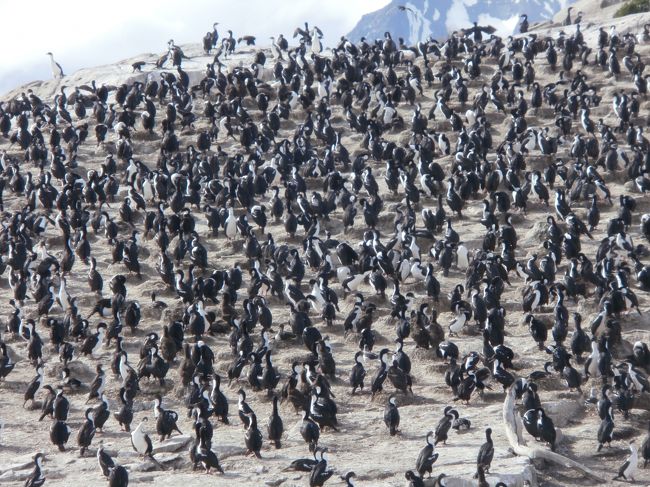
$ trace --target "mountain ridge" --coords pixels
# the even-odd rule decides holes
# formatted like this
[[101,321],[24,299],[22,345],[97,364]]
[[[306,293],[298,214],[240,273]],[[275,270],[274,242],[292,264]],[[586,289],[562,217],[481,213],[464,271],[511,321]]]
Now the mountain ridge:
[[390,32],[394,38],[402,37],[406,43],[414,44],[429,37],[442,38],[452,31],[469,26],[474,21],[495,26],[499,35],[509,35],[515,32],[521,14],[527,14],[531,23],[546,20],[551,20],[553,16],[570,4],[570,0],[440,0],[435,2],[431,0],[409,0],[405,3],[401,0],[392,0],[389,4],[373,12],[364,15],[347,36],[353,42],[358,42],[362,37],[372,40],[383,37],[384,32]]

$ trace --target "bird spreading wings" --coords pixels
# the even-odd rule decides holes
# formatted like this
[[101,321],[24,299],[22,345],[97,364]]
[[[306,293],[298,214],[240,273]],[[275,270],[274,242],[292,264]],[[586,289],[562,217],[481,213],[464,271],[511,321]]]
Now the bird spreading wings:
[[305,28],[297,27],[293,34],[294,39],[299,35],[305,42],[310,43],[312,39],[312,34],[317,35],[320,40],[323,36],[322,32],[316,25],[311,30],[306,22],[305,24]]
[[397,8],[401,11],[410,11],[408,12],[414,13],[414,11],[410,8],[404,5],[398,5]]
[[482,33],[492,34],[496,32],[496,28],[492,26],[481,26],[475,25],[471,27],[466,29],[461,30],[461,34],[467,36],[474,34],[478,32],[484,32]]

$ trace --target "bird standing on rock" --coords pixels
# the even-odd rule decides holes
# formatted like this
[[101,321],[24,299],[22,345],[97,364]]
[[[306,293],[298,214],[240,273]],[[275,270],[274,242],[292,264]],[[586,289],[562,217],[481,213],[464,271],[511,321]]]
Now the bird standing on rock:
[[47,52],[49,53],[46,53],[50,58],[52,73],[54,79],[61,79],[65,76],[64,75],[62,68],[60,64],[54,60],[53,55],[51,52]]
[[148,417],[144,417],[135,429],[131,433],[131,442],[133,449],[143,457],[151,459],[159,468],[164,469],[162,465],[153,457],[153,445],[149,436],[144,429],[145,424],[148,420]]

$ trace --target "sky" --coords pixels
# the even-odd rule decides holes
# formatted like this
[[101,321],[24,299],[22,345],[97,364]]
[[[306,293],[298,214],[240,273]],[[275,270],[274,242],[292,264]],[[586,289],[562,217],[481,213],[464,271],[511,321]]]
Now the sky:
[[211,30],[213,22],[219,22],[219,33],[222,38],[229,28],[237,38],[242,35],[255,35],[261,44],[268,44],[268,38],[282,33],[291,40],[294,29],[308,21],[310,25],[317,25],[324,33],[324,45],[331,45],[351,30],[363,14],[376,10],[388,4],[389,0],[134,0],[86,1],[74,0],[0,0],[0,17],[3,21],[2,30],[4,40],[0,62],[0,94],[32,80],[52,78],[50,62],[46,52],[51,51],[67,75],[81,68],[113,63],[143,53],[162,53],[166,48],[168,39],[173,38],[176,44],[200,43],[206,32]]

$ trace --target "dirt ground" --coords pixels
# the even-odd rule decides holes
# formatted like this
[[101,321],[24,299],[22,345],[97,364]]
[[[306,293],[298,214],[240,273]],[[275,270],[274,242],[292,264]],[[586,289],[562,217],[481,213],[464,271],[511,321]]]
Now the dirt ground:
[[[132,486],[154,483],[158,486],[240,485],[245,486],[276,485],[287,487],[308,485],[308,474],[283,471],[295,459],[310,456],[299,432],[300,416],[286,403],[279,408],[286,429],[282,449],[274,449],[266,439],[266,424],[272,405],[264,393],[249,393],[248,403],[256,413],[265,439],[261,460],[244,456],[244,432],[236,413],[238,387],[248,389],[245,383],[222,387],[230,403],[230,426],[215,422],[214,446],[226,474],[222,475],[191,472],[186,446],[176,453],[159,454],[171,468],[163,472],[140,460],[132,449],[129,437],[111,416],[103,433],[96,434],[89,453],[81,459],[75,442],[95,364],[108,362],[113,350],[104,348],[94,359],[76,357],[69,367],[85,386],[77,393],[67,393],[71,406],[68,424],[74,430],[65,453],[59,453],[49,440],[49,419],[38,422],[43,391],[37,395],[34,409],[22,408],[24,389],[35,373],[26,358],[26,342],[4,335],[11,356],[18,364],[0,388],[0,419],[5,423],[0,443],[0,485],[22,485],[27,470],[10,468],[28,461],[37,450],[45,453],[46,486],[106,485],[94,455],[99,442],[129,469]],[[333,327],[328,329],[314,314],[315,325],[329,338],[338,371],[332,385],[339,411],[340,432],[324,431],[320,443],[329,448],[329,462],[337,473],[326,485],[344,485],[338,476],[354,470],[358,486],[405,486],[404,471],[412,469],[427,432],[435,428],[445,406],[452,403],[453,394],[444,382],[445,364],[431,351],[416,349],[412,339],[406,340],[404,349],[413,362],[413,396],[396,396],[401,417],[400,434],[390,437],[382,419],[391,386],[372,400],[368,391],[351,396],[347,380],[358,345],[358,336],[344,336],[342,323],[353,304],[352,298],[340,301],[341,310]],[[599,472],[605,478],[612,478],[628,453],[628,441],[634,436],[640,444],[650,421],[649,412],[634,410],[627,419],[616,413],[613,445],[597,453],[596,432],[600,423],[593,406],[585,403],[593,383],[585,384],[582,394],[568,391],[563,382],[554,377],[540,381],[540,398],[549,415],[562,430],[563,439],[557,451]],[[470,481],[486,426],[493,428],[496,453],[489,478],[492,486],[505,473],[517,477],[528,465],[528,461],[511,455],[503,432],[501,411],[504,396],[499,385],[492,382],[493,389],[481,397],[473,397],[469,405],[456,404],[462,416],[471,420],[471,430],[461,434],[452,431],[448,443],[435,448],[440,455],[433,472]],[[168,317],[152,308],[149,297],[152,290],[173,309],[179,302],[165,287],[156,273],[156,243],[144,240],[140,256],[143,279],[128,275],[128,299],[141,302],[144,317],[134,336],[125,328],[124,337],[131,364],[137,363],[138,351],[147,332],[160,332]],[[515,374],[521,377],[541,368],[550,357],[537,349],[524,322],[521,304],[522,279],[511,273],[512,286],[506,289],[501,302],[507,311],[506,344],[515,351]],[[513,216],[519,240],[516,257],[523,262],[533,253],[544,254],[538,228],[553,211],[531,197],[527,213]],[[614,91],[630,91],[634,86],[628,73],[616,84],[599,68],[588,66],[581,68],[603,99],[590,118],[615,125],[611,102]],[[209,236],[204,215],[197,214],[198,232],[208,251],[211,268],[226,269],[243,260],[240,237],[232,242]],[[630,234],[636,244],[644,243],[638,224],[643,213],[650,212],[650,199],[635,192],[622,170],[614,174],[601,171],[616,203],[620,194],[632,194],[638,201]],[[480,199],[467,203],[464,219],[453,218],[453,226],[469,249],[480,247],[483,236]],[[650,303],[644,291],[636,290],[643,315],[629,314],[621,318],[625,340],[650,342]],[[537,484],[547,486],[596,485],[576,471],[536,461]],[[379,308],[373,328],[378,336],[376,348],[393,348],[394,326],[389,317],[390,304],[375,297],[367,282],[360,289]],[[179,429],[186,435],[192,435],[192,421],[186,417],[176,363],[167,376],[163,405],[180,413]],[[78,297],[82,316],[88,316],[95,302],[86,285],[87,266],[77,259],[67,282],[70,294]],[[116,273],[128,274],[123,264],[114,265],[105,237],[89,233],[90,242],[105,283]],[[371,162],[386,202],[380,225],[383,240],[390,238],[395,210],[401,199],[386,192],[383,179],[384,163]],[[274,342],[274,363],[285,380],[292,361],[305,358],[307,351],[300,345]],[[111,145],[96,148],[92,134],[78,152],[79,174],[99,167]],[[136,397],[134,428],[145,415],[151,416],[154,395],[161,390],[157,383],[141,381],[142,392]],[[135,157],[154,168],[159,133],[153,140],[136,131],[133,138]],[[582,239],[583,252],[593,258],[607,221],[616,216],[618,206],[600,202],[601,224],[594,233],[595,240]],[[226,335],[205,338],[215,353],[217,372],[224,378],[231,358]],[[324,226],[336,239],[357,242],[365,229],[360,218],[351,231],[344,235],[338,210]],[[362,137],[349,131],[339,105],[333,108],[332,120],[342,129],[342,142],[354,157]],[[61,366],[48,343],[45,347],[45,384],[59,383]],[[597,312],[597,302],[592,298],[568,302],[569,312],[580,311],[586,325]],[[454,340],[462,354],[482,348],[482,338],[470,329]],[[435,269],[445,295],[465,279],[463,270],[452,268],[447,278]],[[495,142],[503,136],[508,121],[491,107],[487,109]],[[0,279],[0,315],[6,319],[10,313],[8,271]],[[267,226],[277,242],[301,246],[302,234],[289,241],[281,222]],[[546,109],[527,117],[529,127],[553,126],[552,113]],[[417,305],[428,300],[422,285],[409,278],[400,291],[415,293]],[[288,320],[285,305],[271,297],[274,329]],[[51,227],[44,233],[47,246],[56,256],[62,252],[57,228]],[[112,411],[117,410],[119,382],[109,371],[107,393]],[[557,78],[540,57],[536,64],[537,80],[543,85]],[[304,110],[298,109],[290,121],[283,122],[282,136],[288,136],[304,118]],[[439,320],[445,330],[453,317],[445,298],[438,304]],[[197,131],[206,125],[202,121],[181,134],[181,148],[195,141]],[[5,190],[5,211],[16,211],[24,202]],[[427,114],[438,86],[434,84],[419,100]],[[537,150],[527,159],[528,170],[539,168],[544,161]],[[38,318],[34,302],[28,300],[23,310],[24,316]],[[202,62],[198,46],[184,48],[199,66]],[[489,80],[495,68],[491,60],[482,65],[484,79]],[[650,484],[650,472],[641,469],[637,475],[638,484]],[[0,151],[19,155],[6,139],[0,139]],[[413,108],[402,104],[398,111],[408,124]],[[388,140],[405,141],[409,134],[394,132],[384,135]],[[237,148],[221,134],[219,142],[228,153]],[[367,389],[378,363],[367,362]],[[429,122],[437,131],[449,130],[447,122]],[[322,191],[320,181],[308,180],[310,191]],[[435,200],[424,198],[419,209],[436,206]],[[160,444],[150,422],[148,430],[156,448]],[[470,82],[470,98],[484,80]],[[573,204],[579,215],[585,215],[585,202]],[[568,143],[560,149],[558,156],[568,160]],[[204,103],[199,96],[195,103],[195,113],[201,113]],[[452,156],[447,156],[438,161],[448,170]],[[131,234],[128,226],[119,224],[122,237]],[[250,54],[242,54],[231,62],[247,61]],[[645,44],[637,49],[645,57],[650,51]],[[120,204],[112,204],[108,214],[115,215]],[[643,99],[641,113],[647,115],[648,103]],[[340,293],[340,282],[331,282],[331,287]],[[90,321],[92,329],[100,320],[96,315]],[[428,243],[418,242],[425,256]],[[551,307],[536,316],[550,316]],[[565,270],[565,263],[557,270],[560,278]],[[41,336],[47,342],[47,332],[41,329]]]

